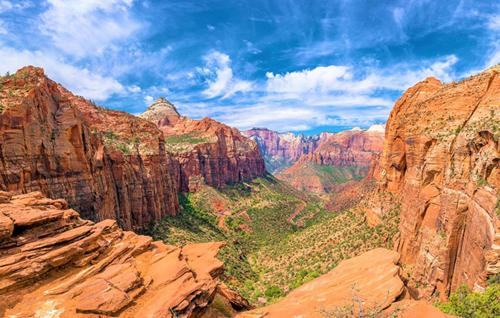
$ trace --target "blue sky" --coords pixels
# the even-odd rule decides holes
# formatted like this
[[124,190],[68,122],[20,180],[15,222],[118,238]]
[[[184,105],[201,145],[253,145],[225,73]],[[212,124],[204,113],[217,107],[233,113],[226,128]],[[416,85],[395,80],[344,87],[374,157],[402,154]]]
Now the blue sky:
[[332,131],[358,126],[364,127],[385,121],[394,102],[406,88],[428,76],[435,76],[446,82],[457,80],[500,62],[500,2],[480,0],[420,0],[398,1],[362,0],[354,1],[276,0],[272,1],[164,0],[51,0],[43,1],[17,0],[0,0],[0,72],[12,71],[29,64],[44,67],[48,75],[74,92],[107,107],[138,113],[142,112],[153,99],[164,96],[178,106],[180,112],[194,118],[209,116],[241,129],[264,126],[276,130],[312,133],[325,130]]

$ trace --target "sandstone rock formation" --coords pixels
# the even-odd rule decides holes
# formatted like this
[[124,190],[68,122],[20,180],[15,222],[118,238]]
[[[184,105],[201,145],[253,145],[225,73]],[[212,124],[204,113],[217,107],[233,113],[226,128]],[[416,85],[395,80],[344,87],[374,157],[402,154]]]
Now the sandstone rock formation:
[[175,174],[178,168],[166,151],[161,132],[151,123],[126,113],[99,108],[82,98],[75,96],[56,83],[47,78],[41,68],[25,67],[12,76],[2,78],[0,88],[0,102],[2,110],[0,117],[0,189],[25,192],[40,191],[53,198],[64,198],[85,217],[93,220],[116,219],[120,226],[127,229],[141,227],[168,214],[174,215],[178,209],[177,194],[178,185]]
[[[397,306],[400,310],[398,317],[411,317],[415,310],[414,305],[427,310],[430,315],[425,317],[447,317],[435,308],[424,304],[417,304],[407,300],[402,307],[400,302],[395,302],[406,296],[403,282],[398,274],[400,270],[398,265],[399,253],[381,248],[372,250],[354,258],[342,261],[337,267],[328,273],[317,278],[292,291],[282,300],[274,304],[243,313],[237,316],[241,318],[260,317],[302,317],[306,318],[319,317],[348,317],[350,313],[355,317],[361,309],[365,315],[380,313],[391,306],[390,310],[394,312],[393,308]],[[405,315],[407,308],[412,310]]]
[[244,136],[236,129],[228,126],[209,118],[204,118],[200,120],[193,120],[179,115],[174,106],[164,99],[159,99],[140,116],[158,125],[165,137],[167,150],[176,158],[180,165],[180,172],[179,183],[181,191],[195,191],[204,183],[211,186],[220,187],[226,184],[249,180],[265,174],[264,161],[255,142]]
[[343,191],[345,187],[339,184],[354,180],[358,180],[366,176],[375,156],[382,152],[384,139],[383,126],[369,129],[365,131],[359,129],[355,129],[338,133],[325,135],[320,140],[319,144],[313,151],[303,155],[290,167],[285,169],[277,174],[279,179],[286,181],[299,190],[303,190],[318,193],[339,192]]
[[52,198],[63,198],[84,217],[96,221],[108,218],[116,219],[121,227],[127,229],[137,229],[142,228],[166,215],[175,215],[178,209],[177,192],[195,190],[199,184],[204,183],[217,187],[262,175],[265,171],[263,160],[254,142],[243,136],[237,130],[207,118],[197,122],[180,116],[174,106],[164,99],[160,99],[151,106],[142,118],[123,112],[105,109],[71,93],[46,77],[41,68],[27,67],[10,76],[1,78],[0,93],[0,190],[28,192],[39,191]]
[[319,136],[314,136],[308,137],[301,135],[295,135],[291,133],[280,133],[264,128],[254,128],[243,132],[244,135],[249,137],[256,141],[262,154],[266,161],[266,167],[270,173],[274,173],[289,166],[299,159],[302,155],[310,153],[316,149],[322,139],[329,135],[328,133],[324,133]]
[[222,273],[223,264],[215,258],[223,243],[208,243],[189,245],[182,247],[169,246],[159,242],[153,242],[151,238],[120,230],[115,220],[107,220],[97,223],[80,219],[77,212],[68,208],[66,201],[48,199],[38,192],[20,195],[0,191],[0,316],[5,317],[147,317],[192,317],[200,313],[217,294],[243,309],[247,304],[224,286],[220,286],[217,277]]
[[396,248],[401,254],[401,261],[406,265],[410,289],[414,297],[445,296],[461,284],[466,284],[477,289],[481,289],[487,276],[500,272],[500,220],[499,203],[500,171],[499,167],[500,109],[500,67],[497,66],[460,82],[445,85],[435,78],[429,78],[408,89],[396,103],[387,122],[384,148],[378,178],[382,191],[388,191],[397,195],[401,203],[400,235]]

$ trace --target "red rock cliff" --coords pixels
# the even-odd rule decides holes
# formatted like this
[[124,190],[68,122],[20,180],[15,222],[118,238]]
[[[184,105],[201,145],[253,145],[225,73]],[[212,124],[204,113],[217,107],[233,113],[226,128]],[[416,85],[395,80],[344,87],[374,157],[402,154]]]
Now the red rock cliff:
[[281,171],[277,174],[278,178],[286,181],[298,189],[321,194],[331,192],[346,192],[348,188],[338,185],[354,180],[358,180],[366,175],[373,160],[373,156],[382,152],[384,139],[383,126],[372,128],[366,131],[358,130],[351,130],[333,134],[325,134],[319,139],[317,148],[311,152],[303,155],[291,166]]
[[356,130],[351,130],[329,135],[324,139],[314,151],[299,158],[298,162],[313,162],[321,165],[342,166],[352,166],[369,167],[371,163],[373,154],[381,153],[383,149],[384,137],[383,130],[366,130],[368,131]]
[[302,135],[295,135],[291,133],[280,133],[264,128],[254,128],[243,132],[244,135],[249,137],[256,141],[262,154],[266,160],[266,166],[269,171],[273,173],[285,168],[298,160],[302,155],[310,153],[316,149],[322,139],[329,135],[326,133],[319,136],[306,137]]
[[215,258],[223,243],[204,243],[175,247],[152,241],[151,237],[138,235],[128,231],[122,231],[114,220],[106,220],[96,223],[81,219],[76,211],[69,209],[66,201],[46,199],[40,192],[19,195],[0,191],[0,316],[7,317],[197,317],[212,301],[217,294],[239,308],[247,308],[247,303],[238,295],[220,283],[218,277],[223,271],[223,263]]
[[172,159],[165,151],[162,133],[150,122],[125,113],[98,108],[82,98],[75,96],[45,76],[41,68],[25,67],[12,76],[2,78],[0,89],[0,189],[20,192],[41,191],[52,198],[63,197],[85,217],[95,220],[116,219],[122,227],[128,229],[141,227],[168,214],[175,214],[178,208],[177,195],[176,166]]
[[379,180],[383,189],[397,194],[401,202],[400,235],[396,248],[401,254],[401,261],[406,264],[415,296],[446,295],[462,283],[480,288],[487,276],[499,272],[500,234],[498,192],[500,185],[499,153],[500,123],[500,69],[496,67],[461,82],[444,85],[436,79],[429,78],[407,90],[396,103],[387,123],[384,149],[380,164]]
[[156,124],[164,132],[167,150],[178,160],[180,166],[179,181],[181,191],[194,191],[203,183],[216,187],[251,179],[265,174],[264,161],[255,142],[244,136],[236,129],[228,126],[209,118],[205,118],[201,120],[194,120],[180,116],[174,106],[164,99],[160,99],[151,105],[141,117],[147,119]]

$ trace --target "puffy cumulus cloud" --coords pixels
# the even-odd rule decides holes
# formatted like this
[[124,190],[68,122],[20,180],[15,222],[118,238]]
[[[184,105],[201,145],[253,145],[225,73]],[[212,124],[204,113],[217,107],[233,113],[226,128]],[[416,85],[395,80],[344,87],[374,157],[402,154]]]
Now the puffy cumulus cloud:
[[252,89],[252,82],[242,80],[234,77],[232,68],[230,67],[231,61],[230,57],[226,54],[216,51],[214,51],[202,57],[205,62],[204,67],[198,68],[198,72],[206,79],[206,83],[208,86],[202,93],[209,98],[221,97],[223,99],[228,98],[239,92],[246,92]]
[[267,73],[267,92],[272,93],[281,93],[301,95],[309,95],[312,93],[326,95],[329,99],[332,93],[336,92],[340,96],[352,95],[359,98],[361,94],[371,94],[378,90],[384,89],[391,90],[403,90],[429,76],[434,76],[446,81],[452,80],[451,68],[459,59],[454,55],[450,55],[422,67],[411,65],[400,64],[386,69],[378,69],[370,68],[365,72],[364,76],[355,77],[354,67],[341,65],[320,66],[313,69],[309,69],[282,74]]
[[114,94],[120,94],[125,92],[123,85],[113,78],[99,75],[92,72],[85,68],[80,68],[66,63],[51,55],[38,51],[33,52],[25,50],[18,50],[3,46],[0,49],[0,73],[4,73],[8,71],[12,73],[23,66],[30,65],[38,66],[44,68],[47,75],[54,80],[61,83],[67,88],[76,94],[83,96],[87,98],[100,101],[105,100]]
[[325,67],[321,66],[313,69],[308,69],[296,72],[291,72],[281,75],[270,72],[266,73],[267,81],[267,90],[271,92],[288,93],[303,93],[326,92],[336,89],[334,87],[343,81],[352,79],[352,75],[349,71],[349,67],[332,65]]
[[53,45],[67,54],[80,58],[91,55],[98,55],[118,41],[126,39],[139,29],[140,23],[130,16],[129,12],[134,0],[88,0],[84,1],[74,0],[47,0],[48,8],[40,17],[40,28],[43,34],[52,40]]
[[330,65],[281,74],[268,72],[263,83],[250,94],[239,95],[230,100],[231,105],[225,110],[218,109],[205,115],[213,116],[231,125],[244,129],[255,127],[268,127],[275,130],[286,131],[306,130],[321,126],[353,126],[368,127],[373,124],[385,121],[397,96],[404,90],[429,76],[434,76],[445,81],[454,80],[453,66],[459,61],[455,55],[449,55],[438,59],[413,63],[402,63],[385,68],[365,67],[349,65]]
[[145,100],[146,105],[150,105],[154,100],[154,98],[152,96],[148,95],[144,97],[144,102]]

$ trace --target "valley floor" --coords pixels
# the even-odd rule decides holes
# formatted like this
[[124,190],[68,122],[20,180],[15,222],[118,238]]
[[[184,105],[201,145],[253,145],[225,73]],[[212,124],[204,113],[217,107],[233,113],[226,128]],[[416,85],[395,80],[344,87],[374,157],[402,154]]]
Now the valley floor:
[[194,242],[225,241],[227,245],[221,252],[220,257],[225,263],[225,282],[239,292],[257,306],[276,301],[291,290],[327,272],[336,266],[340,261],[360,254],[376,247],[392,247],[392,238],[397,231],[398,206],[385,216],[380,225],[370,228],[365,220],[365,213],[357,207],[338,212],[331,212],[325,209],[325,204],[317,197],[298,191],[269,175],[240,185],[229,186],[221,190],[206,187],[195,193],[180,195],[181,213],[174,217],[166,217],[150,229],[149,234],[170,244],[183,244]]

